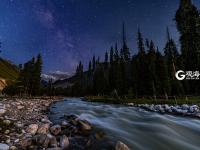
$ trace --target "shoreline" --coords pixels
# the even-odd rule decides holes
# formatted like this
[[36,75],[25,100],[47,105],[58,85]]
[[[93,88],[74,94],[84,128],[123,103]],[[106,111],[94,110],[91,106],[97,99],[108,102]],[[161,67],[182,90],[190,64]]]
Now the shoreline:
[[[119,100],[112,98],[108,98],[110,97],[105,98],[97,96],[91,96],[89,97],[85,97],[82,99],[83,101],[94,102],[98,102],[106,104],[117,104],[124,105],[130,107],[135,107],[146,110],[147,111],[154,112],[162,114],[165,114],[177,116],[188,117],[193,118],[200,119],[200,104],[188,103],[171,104],[171,103],[172,102],[164,103],[168,101],[158,100],[154,104],[152,100],[150,100],[144,99],[144,100],[140,102],[140,99],[136,100],[137,99],[131,99],[125,100],[121,99]],[[183,102],[185,102],[184,100]]]
[[50,98],[39,97],[37,98],[30,98],[26,99],[24,98],[20,99],[16,98],[5,98],[0,101],[0,150],[24,150],[28,149],[33,150],[44,150],[42,149],[51,150],[58,150],[73,149],[77,150],[90,149],[94,149],[98,150],[102,149],[125,150],[129,150],[128,146],[120,141],[113,141],[110,139],[106,139],[103,137],[101,137],[101,133],[98,133],[93,130],[94,127],[87,120],[83,120],[79,119],[76,115],[70,114],[66,114],[63,116],[64,120],[59,124],[54,124],[49,120],[48,115],[51,106],[55,103],[64,100],[64,97],[54,97]]

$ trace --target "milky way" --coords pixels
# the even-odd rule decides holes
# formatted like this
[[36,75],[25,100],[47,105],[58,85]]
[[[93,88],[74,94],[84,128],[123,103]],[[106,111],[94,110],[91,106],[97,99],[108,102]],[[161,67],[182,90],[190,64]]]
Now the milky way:
[[[136,36],[137,29],[139,26],[145,38],[149,38],[155,41],[159,48],[163,49],[166,38],[166,27],[168,26],[174,39],[178,43],[179,36],[176,30],[176,26],[173,20],[175,12],[179,4],[179,0],[0,0],[0,39],[2,43],[2,51],[1,55],[17,64],[22,63],[28,60],[39,53],[42,54],[44,61],[44,68],[43,72],[47,72],[56,70],[74,72],[76,65],[80,59],[87,67],[87,64],[94,54],[103,58],[105,51],[109,49],[111,45],[117,42],[120,48],[121,42],[121,38],[122,22],[124,21],[126,25],[128,44],[132,53],[137,53]],[[200,7],[200,0],[192,0],[199,9]]]

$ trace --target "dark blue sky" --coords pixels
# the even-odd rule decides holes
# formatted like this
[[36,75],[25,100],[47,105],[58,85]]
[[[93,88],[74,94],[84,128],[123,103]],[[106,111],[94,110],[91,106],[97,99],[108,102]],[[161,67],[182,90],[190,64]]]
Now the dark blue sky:
[[[145,38],[153,39],[160,49],[163,49],[166,38],[166,26],[169,26],[171,34],[178,44],[179,35],[176,30],[175,22],[173,20],[175,12],[179,4],[179,0],[0,0],[0,39],[2,42],[2,56],[18,64],[23,63],[40,52],[42,54],[44,63],[44,72],[59,70],[62,71],[73,72],[78,61],[82,60],[86,65],[93,55],[99,56],[103,59],[105,51],[110,49],[110,46],[116,42],[121,46],[121,38],[122,22],[125,21],[126,25],[128,44],[132,53],[136,53],[136,31],[139,26]],[[192,0],[199,9],[200,7],[200,0]]]

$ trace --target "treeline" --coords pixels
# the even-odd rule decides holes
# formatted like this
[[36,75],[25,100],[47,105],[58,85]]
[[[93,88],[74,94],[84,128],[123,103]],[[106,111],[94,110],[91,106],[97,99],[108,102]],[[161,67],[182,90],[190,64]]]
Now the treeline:
[[42,63],[42,58],[40,54],[39,54],[35,60],[35,57],[34,57],[29,61],[22,65],[21,63],[19,66],[20,73],[18,79],[12,84],[3,89],[3,93],[7,94],[8,95],[18,95],[25,96],[23,95],[30,96],[35,96],[43,94],[41,82]]
[[101,63],[99,58],[94,57],[89,63],[88,71],[84,72],[82,63],[80,62],[77,68],[76,74],[77,80],[73,86],[63,91],[69,95],[79,96],[86,95],[126,95],[132,97],[139,97],[148,96],[156,98],[158,96],[166,97],[170,96],[193,95],[198,95],[200,91],[200,80],[186,80],[180,81],[175,78],[175,74],[177,70],[192,71],[200,71],[200,15],[198,9],[192,4],[191,0],[181,0],[180,5],[176,13],[175,18],[177,28],[180,34],[180,54],[177,48],[176,43],[169,34],[169,30],[167,28],[167,40],[163,50],[159,50],[152,40],[144,39],[139,29],[138,28],[137,39],[138,53],[132,56],[131,57],[130,51],[127,45],[125,29],[123,24],[123,41],[122,48],[118,48],[117,44],[113,47],[111,45],[110,51],[105,53],[105,60]]

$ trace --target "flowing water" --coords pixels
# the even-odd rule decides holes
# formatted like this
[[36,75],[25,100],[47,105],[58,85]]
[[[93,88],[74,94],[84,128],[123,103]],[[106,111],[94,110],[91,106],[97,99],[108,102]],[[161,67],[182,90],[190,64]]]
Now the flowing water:
[[49,117],[52,121],[56,122],[60,122],[60,119],[65,113],[78,115],[80,118],[88,120],[90,122],[98,128],[103,130],[107,136],[123,142],[128,145],[131,149],[135,150],[196,150],[200,150],[200,120],[190,118],[186,117],[182,117],[167,115],[163,115],[151,112],[146,111],[135,107],[131,107],[120,105],[116,105],[97,103],[82,101],[78,98],[66,98],[66,100],[56,103],[51,107],[50,111],[52,112]]

